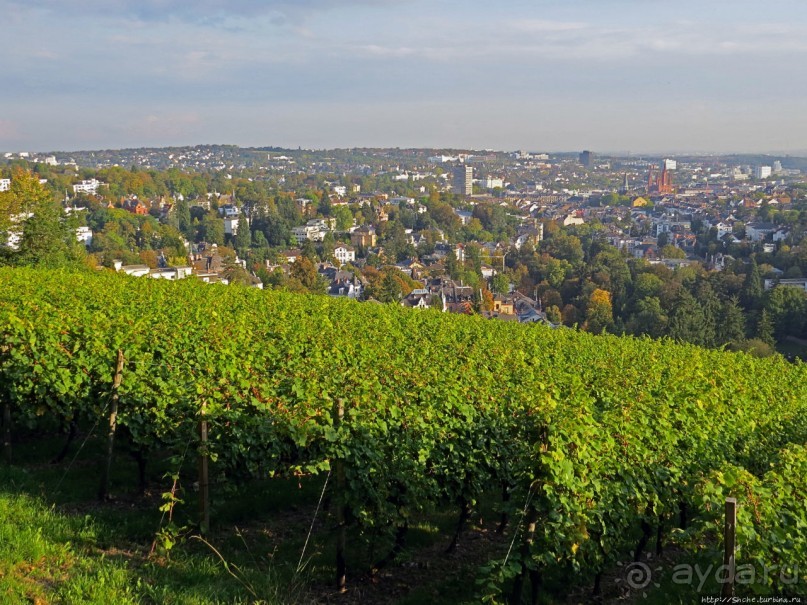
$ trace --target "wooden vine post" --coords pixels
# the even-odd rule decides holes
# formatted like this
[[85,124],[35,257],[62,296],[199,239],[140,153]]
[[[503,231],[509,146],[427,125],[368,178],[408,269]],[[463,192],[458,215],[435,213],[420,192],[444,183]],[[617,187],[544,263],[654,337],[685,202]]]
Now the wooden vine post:
[[199,428],[200,443],[199,456],[199,476],[198,480],[199,486],[200,528],[200,533],[205,534],[209,531],[210,521],[209,487],[208,448],[208,423],[206,419],[206,402],[202,402],[200,413]]
[[3,407],[3,417],[2,421],[3,427],[3,444],[4,458],[7,464],[11,464],[12,460],[11,426],[11,406],[10,402],[6,401]]
[[[335,460],[337,499],[337,529],[336,552],[336,585],[338,592],[342,593],[346,592],[346,560],[345,556],[346,542],[346,519],[344,499],[346,484],[344,461],[340,457]],[[334,428],[338,431],[344,419],[344,401],[340,398],[334,405]]]
[[[6,400],[3,406],[3,416],[2,420],[3,436],[3,453],[6,464],[11,464],[12,460],[11,423],[11,405],[10,401]],[[0,353],[5,354],[9,351],[10,347],[5,345],[0,348]]]
[[123,366],[125,361],[123,351],[118,349],[116,368],[112,386],[112,393],[111,397],[107,439],[106,458],[102,470],[101,482],[99,488],[98,499],[103,501],[107,499],[109,494],[109,485],[112,461],[114,450],[114,442],[117,422],[119,395],[119,389],[122,379]]
[[726,572],[725,580],[722,586],[721,597],[735,597],[736,553],[736,527],[737,503],[736,498],[726,498],[725,505],[724,548],[724,568]]

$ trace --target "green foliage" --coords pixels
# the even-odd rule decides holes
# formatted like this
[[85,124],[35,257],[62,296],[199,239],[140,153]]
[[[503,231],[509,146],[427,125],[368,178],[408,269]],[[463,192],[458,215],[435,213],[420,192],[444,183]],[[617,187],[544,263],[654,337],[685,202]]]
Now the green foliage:
[[[807,491],[807,446],[793,445],[780,451],[770,463],[764,475],[756,476],[744,468],[733,465],[712,472],[697,485],[695,503],[705,513],[688,533],[689,544],[700,552],[721,541],[724,519],[723,510],[726,497],[737,498],[737,583],[740,594],[765,595],[803,595],[803,588],[807,582],[807,509],[804,504]],[[719,559],[719,550],[711,548],[715,556]]]
[[4,603],[49,602],[100,605],[108,603],[139,604],[139,583],[131,577],[131,572],[121,563],[90,554],[98,548],[98,531],[89,516],[81,518],[69,518],[59,515],[33,497],[0,493],[0,591]]
[[769,315],[777,338],[790,334],[795,335],[802,335],[807,324],[807,294],[799,288],[778,286],[769,290],[764,297],[764,309]]
[[[218,288],[191,281],[176,282],[26,269],[1,269],[0,282],[0,399],[11,406],[15,424],[35,428],[63,426],[75,417],[92,421],[104,412],[118,348],[123,349],[126,363],[119,393],[119,425],[128,428],[134,446],[179,454],[197,441],[195,421],[204,402],[210,427],[209,454],[222,476],[317,475],[328,471],[336,460],[344,461],[345,488],[334,497],[348,509],[350,522],[364,531],[392,532],[419,511],[461,501],[474,502],[489,488],[506,485],[535,521],[535,533],[526,534],[513,561],[491,563],[493,590],[533,569],[583,580],[613,565],[635,546],[635,531],[643,521],[672,516],[682,501],[692,503],[698,486],[717,483],[715,473],[733,464],[761,477],[785,446],[807,441],[807,378],[805,366],[671,343],[528,326],[340,300],[242,288]],[[782,548],[807,543],[807,533],[794,508],[781,507]],[[783,471],[777,488],[795,497],[805,489]],[[335,406],[344,406],[344,420],[335,421]],[[807,475],[794,460],[792,472]]]

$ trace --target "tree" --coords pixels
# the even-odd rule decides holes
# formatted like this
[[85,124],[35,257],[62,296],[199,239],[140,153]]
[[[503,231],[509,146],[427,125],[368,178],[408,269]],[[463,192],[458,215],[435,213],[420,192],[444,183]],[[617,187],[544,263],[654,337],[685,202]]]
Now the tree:
[[778,286],[769,290],[765,298],[764,309],[769,312],[777,339],[781,339],[787,336],[800,336],[804,330],[807,311],[807,296],[804,291],[797,288],[782,286]]
[[245,218],[238,222],[240,223],[235,235],[233,244],[240,257],[246,257],[252,242],[250,227]]
[[201,236],[204,241],[211,244],[216,244],[220,246],[224,244],[225,235],[224,228],[224,221],[213,212],[208,212],[203,218],[200,226]]
[[737,297],[733,297],[723,303],[722,307],[720,320],[717,323],[717,344],[722,345],[742,341],[745,337],[745,317],[739,305]]
[[703,322],[700,339],[700,344],[707,347],[714,347],[718,340],[717,334],[718,328],[718,324],[722,323],[721,315],[723,310],[721,302],[711,285],[707,280],[702,280],[698,286],[696,294],[696,300],[700,308],[703,318]]
[[326,286],[324,279],[319,274],[313,262],[307,256],[300,256],[292,265],[290,271],[290,281],[294,280],[303,288],[307,291],[313,293],[324,293]]
[[190,210],[186,200],[183,199],[176,202],[176,210],[175,210],[177,225],[178,228],[186,238],[192,240],[194,236]]
[[491,291],[483,287],[481,290],[482,299],[480,303],[481,309],[483,311],[492,311],[494,307],[494,297]]
[[314,243],[310,240],[306,239],[303,243],[301,247],[301,255],[308,259],[313,263],[317,262],[319,259]]
[[774,326],[769,313],[766,309],[762,309],[757,322],[755,335],[757,339],[771,346],[775,345],[774,330]]
[[562,315],[560,309],[557,305],[550,305],[546,310],[546,316],[549,321],[554,324],[558,324],[562,323]]
[[320,197],[320,201],[318,207],[318,213],[328,218],[331,214],[332,205],[331,207],[330,197],[327,191],[323,190]]
[[353,226],[353,217],[348,207],[344,205],[341,205],[332,210],[332,215],[336,220],[336,231],[347,231]]
[[637,300],[650,297],[658,297],[664,288],[664,281],[659,277],[652,273],[640,273],[636,278],[634,282],[634,296]]
[[750,263],[743,286],[741,293],[741,300],[743,307],[747,310],[753,310],[759,308],[762,299],[763,291],[762,281],[760,271],[755,258],[752,257]]
[[683,259],[687,257],[684,251],[671,244],[665,244],[661,249],[661,254],[662,258],[671,259]]
[[50,195],[39,182],[38,177],[27,171],[15,170],[10,191],[0,194],[0,207],[4,212],[0,222],[6,229],[16,230],[21,234],[17,251],[12,256],[12,263],[28,265],[61,266],[84,259],[84,248],[77,243],[73,229],[69,227],[60,204],[54,201]]
[[445,259],[445,263],[446,271],[452,279],[458,279],[460,272],[461,268],[458,260],[455,254],[453,249],[448,252]]
[[566,233],[559,232],[544,244],[544,248],[550,255],[558,259],[562,259],[567,261],[574,266],[578,265],[583,262],[585,256],[581,241],[578,237],[565,234]]
[[267,248],[269,247],[269,243],[262,231],[255,231],[253,234],[252,243],[253,247],[260,249]]
[[648,297],[639,300],[636,306],[636,313],[631,317],[627,327],[630,332],[638,335],[645,334],[654,338],[660,338],[666,333],[668,318],[663,311],[659,298],[655,297]]
[[704,321],[702,310],[694,298],[685,288],[680,288],[669,319],[668,336],[676,340],[702,345]]
[[6,232],[26,215],[33,212],[38,208],[46,205],[53,200],[50,195],[39,182],[39,178],[28,171],[21,168],[14,169],[9,190],[4,192],[0,192],[0,232]]
[[510,289],[510,279],[505,273],[497,272],[492,279],[492,290],[497,293],[501,294],[505,294],[509,293]]
[[63,218],[61,209],[55,202],[49,202],[39,206],[30,218],[23,223],[22,235],[16,255],[16,260],[19,264],[55,267],[63,266],[79,259],[74,235],[67,230]]
[[586,317],[585,330],[595,333],[601,333],[613,326],[613,314],[611,296],[610,292],[597,288],[590,295],[586,309]]

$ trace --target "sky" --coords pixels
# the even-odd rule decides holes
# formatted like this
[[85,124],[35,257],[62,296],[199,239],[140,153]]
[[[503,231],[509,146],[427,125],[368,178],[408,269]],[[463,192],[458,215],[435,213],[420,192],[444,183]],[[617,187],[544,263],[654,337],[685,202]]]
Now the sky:
[[807,2],[799,0],[236,0],[0,0],[0,151],[52,151],[207,144],[302,148],[411,147],[547,151],[654,152],[801,152],[807,148]]

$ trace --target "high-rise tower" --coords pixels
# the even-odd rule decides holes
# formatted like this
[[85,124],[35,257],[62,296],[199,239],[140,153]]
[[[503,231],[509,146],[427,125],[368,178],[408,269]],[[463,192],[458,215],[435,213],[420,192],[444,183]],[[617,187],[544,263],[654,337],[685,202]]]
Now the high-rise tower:
[[473,167],[464,164],[454,168],[453,175],[453,192],[460,195],[469,196],[473,194]]

